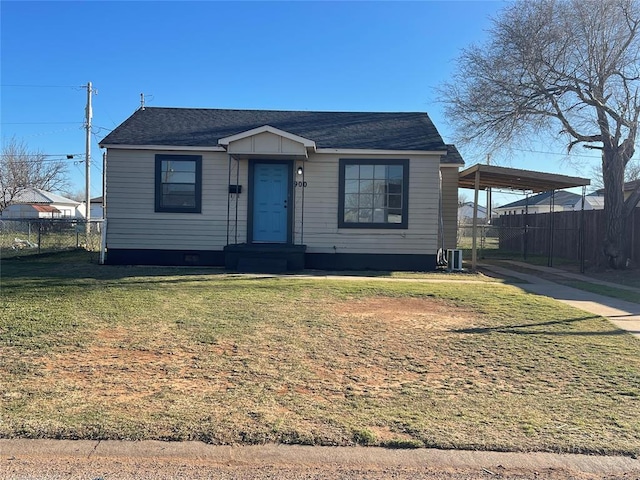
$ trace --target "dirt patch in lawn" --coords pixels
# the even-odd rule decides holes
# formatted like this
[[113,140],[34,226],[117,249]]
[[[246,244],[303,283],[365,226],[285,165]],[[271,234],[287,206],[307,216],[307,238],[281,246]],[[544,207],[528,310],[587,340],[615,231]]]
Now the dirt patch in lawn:
[[[73,385],[77,388],[123,404],[134,402],[143,397],[157,393],[168,387],[175,391],[187,394],[197,388],[196,382],[189,378],[189,371],[197,367],[193,353],[180,348],[167,348],[167,345],[158,345],[153,342],[144,341],[135,331],[122,327],[100,329],[95,332],[95,340],[81,351],[64,352],[55,354],[46,358],[44,368],[50,379]],[[156,332],[156,336],[162,332]]]
[[373,297],[336,304],[335,313],[344,316],[358,317],[364,320],[375,318],[389,322],[389,328],[419,328],[423,329],[447,331],[451,329],[470,326],[477,313],[466,311],[460,307],[451,305],[446,302],[422,298],[407,298]]
[[[272,340],[249,345],[223,338],[211,345],[184,343],[165,325],[156,325],[150,331],[140,327],[116,326],[96,330],[91,341],[84,348],[54,353],[43,358],[45,375],[38,382],[64,385],[93,396],[94,400],[125,405],[156,397],[160,398],[167,392],[188,397],[217,392],[222,393],[233,387],[239,370],[248,371],[240,364],[250,362],[249,371],[255,375],[256,381],[264,382],[270,376],[278,377],[278,371],[290,360],[290,355]],[[333,308],[336,329],[344,333],[342,337],[322,344],[322,356],[330,361],[307,364],[321,385],[298,384],[280,385],[275,389],[278,395],[295,393],[316,402],[344,395],[344,384],[353,383],[353,392],[368,392],[383,397],[391,397],[403,384],[415,382],[426,375],[436,384],[445,373],[451,375],[450,365],[438,365],[438,359],[429,348],[419,349],[414,340],[429,332],[424,341],[436,335],[450,335],[451,330],[469,326],[472,322],[471,313],[434,299],[375,297],[337,303]],[[294,335],[307,345],[314,342],[314,332],[301,330]],[[389,360],[387,353],[375,352],[380,346],[380,338],[384,338],[385,352],[394,352],[395,359]],[[310,361],[303,356],[298,360],[302,365]],[[428,372],[420,368],[428,363]],[[270,336],[265,328],[263,335]]]

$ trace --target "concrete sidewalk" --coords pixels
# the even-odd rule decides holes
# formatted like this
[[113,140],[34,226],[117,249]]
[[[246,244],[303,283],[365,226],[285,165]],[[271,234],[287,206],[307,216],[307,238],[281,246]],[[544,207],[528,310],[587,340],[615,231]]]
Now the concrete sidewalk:
[[[561,302],[590,313],[608,318],[614,325],[640,338],[640,304],[626,301],[573,288],[544,279],[534,274],[526,273],[495,265],[480,264],[479,269],[486,272],[491,272],[501,277],[509,277],[524,280],[517,285],[524,290],[553,298]],[[595,280],[589,277],[571,273],[549,267],[541,267],[510,262],[524,268],[592,283],[597,283],[638,292],[640,301],[640,290],[633,288]]]
[[640,299],[640,288],[625,285],[602,280],[597,278],[581,274],[570,272],[557,268],[544,266],[534,265],[519,261],[509,260],[502,260],[503,263],[514,266],[557,276],[563,277],[568,279],[581,281],[610,287],[633,292],[638,294],[638,298]]
[[[198,442],[171,442],[149,441],[134,442],[114,441],[26,440],[0,440],[0,478],[31,478],[20,475],[20,466],[29,465],[30,459],[35,459],[42,466],[59,464],[66,472],[74,474],[64,478],[77,478],[93,471],[93,476],[84,478],[124,478],[118,475],[96,475],[110,465],[121,466],[125,464],[167,469],[180,464],[197,466],[201,473],[207,470],[214,473],[232,468],[249,472],[247,478],[256,478],[256,468],[283,468],[291,473],[303,471],[310,472],[322,470],[329,474],[326,478],[331,478],[331,472],[382,472],[386,469],[395,472],[392,478],[450,478],[448,474],[464,472],[483,475],[463,478],[490,478],[494,475],[509,478],[518,471],[518,478],[547,478],[540,472],[554,472],[549,478],[636,478],[640,473],[640,460],[627,457],[542,453],[510,453],[430,449],[396,450],[373,447],[322,447],[275,445],[247,446],[213,446]],[[143,470],[150,475],[143,478],[158,478],[152,470]],[[36,478],[55,478],[56,471]],[[300,478],[292,475],[272,478]],[[179,478],[201,478],[195,476]],[[430,476],[420,476],[421,472]]]

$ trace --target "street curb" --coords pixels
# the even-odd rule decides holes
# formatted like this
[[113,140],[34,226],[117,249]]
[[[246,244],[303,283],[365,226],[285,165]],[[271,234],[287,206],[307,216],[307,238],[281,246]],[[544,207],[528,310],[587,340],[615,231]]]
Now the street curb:
[[486,470],[503,468],[532,470],[559,469],[597,475],[607,474],[640,473],[640,460],[621,456],[604,456],[534,452],[500,452],[422,449],[401,450],[376,447],[327,447],[280,445],[271,444],[255,446],[216,446],[194,441],[182,442],[142,441],[137,442],[115,441],[0,439],[0,462],[16,459],[41,459],[45,462],[47,458],[90,460],[134,459],[138,461],[157,459],[172,461],[196,461],[200,464],[249,467],[254,466],[306,467],[315,466],[361,467],[442,468]]

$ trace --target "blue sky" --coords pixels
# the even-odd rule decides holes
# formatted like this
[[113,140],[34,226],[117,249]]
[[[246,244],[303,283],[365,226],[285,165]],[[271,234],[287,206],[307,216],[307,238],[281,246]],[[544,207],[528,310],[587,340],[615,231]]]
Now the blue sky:
[[[84,165],[78,162],[84,152],[85,133],[83,127],[86,92],[81,86],[91,81],[98,94],[93,97],[92,196],[101,194],[101,157],[98,142],[139,107],[140,93],[144,93],[148,106],[353,111],[427,111],[446,141],[452,141],[452,131],[443,115],[443,106],[436,101],[435,87],[449,78],[461,49],[472,43],[482,43],[490,23],[489,17],[498,13],[505,1],[336,2],[286,2],[62,1],[4,1],[0,2],[1,30],[0,117],[3,142],[14,136],[35,150],[64,159],[67,154],[81,154],[68,161],[73,193],[84,191]],[[573,157],[582,167],[571,166],[563,160],[563,145],[538,144],[497,161],[506,166],[590,177],[589,165],[598,163],[582,156]],[[487,160],[481,152],[460,148],[468,166]],[[518,198],[505,194],[494,199],[504,204]]]

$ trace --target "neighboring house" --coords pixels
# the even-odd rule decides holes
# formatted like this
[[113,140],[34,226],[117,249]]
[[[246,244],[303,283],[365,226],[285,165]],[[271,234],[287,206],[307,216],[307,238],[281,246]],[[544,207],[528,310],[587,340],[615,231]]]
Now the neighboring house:
[[565,211],[572,211],[577,203],[582,200],[582,196],[568,191],[556,191],[552,199],[552,191],[547,191],[521,200],[497,207],[493,210],[499,215],[533,214]]
[[223,265],[236,270],[337,269],[434,270],[439,247],[456,248],[458,168],[464,163],[455,147],[446,145],[426,113],[370,113],[202,109],[146,107],[137,111],[99,143],[107,152],[107,262],[113,264]]
[[[638,186],[640,184],[640,180],[635,180],[624,183],[623,188],[624,199],[626,200]],[[592,194],[599,196],[604,197],[605,193],[605,188],[597,190]],[[640,208],[640,202],[635,206]]]
[[[597,195],[586,195],[584,198],[584,210],[600,210],[604,209],[604,197]],[[582,199],[579,199],[575,204],[573,208],[574,210],[579,211],[582,209]]]
[[[473,222],[474,212],[474,202],[466,202],[458,206],[458,224],[470,224]],[[487,223],[487,207],[478,204],[477,213],[477,218],[480,223]],[[495,212],[492,212],[492,216],[495,216]]]
[[81,216],[78,210],[80,203],[71,199],[50,192],[35,188],[27,188],[19,193],[12,201],[12,204],[6,208],[0,213],[0,217],[5,219],[14,218],[22,218],[26,219],[39,218],[75,218]]
[[90,216],[91,220],[102,220],[104,217],[103,201],[103,197],[101,196],[99,197],[95,197],[90,200]]

